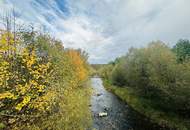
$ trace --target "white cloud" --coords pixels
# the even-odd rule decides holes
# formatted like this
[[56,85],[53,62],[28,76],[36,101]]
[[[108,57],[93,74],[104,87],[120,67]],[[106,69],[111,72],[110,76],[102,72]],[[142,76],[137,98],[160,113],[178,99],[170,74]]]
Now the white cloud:
[[[0,13],[7,8],[14,5],[18,11],[22,14],[21,20],[30,21],[39,24],[45,25],[50,30],[51,34],[60,39],[64,42],[64,47],[81,48],[85,50],[89,53],[90,57],[89,61],[95,63],[104,63],[109,61],[118,56],[125,54],[129,48],[133,46],[136,47],[144,46],[150,41],[159,39],[171,44],[172,45],[180,38],[190,38],[190,7],[189,9],[190,1],[188,0],[140,0],[90,0],[63,0],[65,1],[57,0],[49,0],[44,3],[40,4],[34,0],[21,0],[17,3],[12,0],[6,0],[8,3],[0,1],[0,6]],[[67,8],[69,14],[61,10],[56,1],[63,2]]]

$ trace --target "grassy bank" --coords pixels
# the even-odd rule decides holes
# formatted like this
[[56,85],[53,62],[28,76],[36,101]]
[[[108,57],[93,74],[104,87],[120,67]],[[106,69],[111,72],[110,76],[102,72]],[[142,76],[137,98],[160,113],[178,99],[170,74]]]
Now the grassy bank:
[[[91,95],[91,88],[88,86],[83,86],[85,87],[78,88],[69,93],[67,91],[65,94],[65,98],[60,104],[61,109],[60,113],[58,113],[59,116],[52,117],[54,122],[51,122],[52,124],[49,123],[47,124],[54,125],[53,129],[54,128],[58,130],[76,130],[74,129],[82,130],[89,129],[91,126],[92,121],[91,116],[91,112],[89,108],[90,101]],[[61,115],[63,116],[60,116]]]
[[190,121],[185,119],[181,118],[173,113],[167,113],[155,108],[151,107],[153,104],[150,100],[140,97],[137,95],[135,93],[131,88],[125,87],[126,88],[120,87],[116,87],[112,85],[110,85],[108,81],[104,80],[104,85],[106,89],[112,92],[120,98],[128,103],[133,109],[149,118],[151,122],[156,123],[162,126],[167,126],[167,127],[179,130],[189,130],[190,128]]

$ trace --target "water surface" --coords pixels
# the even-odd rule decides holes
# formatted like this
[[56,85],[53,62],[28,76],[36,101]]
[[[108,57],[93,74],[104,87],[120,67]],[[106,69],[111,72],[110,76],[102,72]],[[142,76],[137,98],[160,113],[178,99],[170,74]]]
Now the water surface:
[[[168,129],[161,127],[155,124],[150,123],[147,119],[129,107],[125,102],[121,101],[118,97],[104,89],[101,78],[91,78],[92,86],[94,90],[94,92],[91,99],[91,109],[93,116],[93,128],[95,128],[97,130],[168,130]],[[104,117],[99,117],[97,114],[101,112],[107,112],[108,114],[108,116]]]

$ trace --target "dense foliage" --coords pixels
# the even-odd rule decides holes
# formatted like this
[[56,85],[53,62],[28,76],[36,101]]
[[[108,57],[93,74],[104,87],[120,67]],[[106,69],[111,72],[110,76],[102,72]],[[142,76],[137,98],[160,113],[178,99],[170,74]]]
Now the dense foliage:
[[[124,87],[124,86],[129,87],[134,90],[135,94],[140,95],[138,96],[148,99],[151,103],[152,107],[158,108],[166,112],[168,111],[171,112],[176,113],[181,116],[189,118],[190,108],[190,62],[187,57],[189,56],[188,46],[190,42],[186,41],[180,40],[173,49],[169,48],[168,46],[163,43],[159,41],[150,43],[148,47],[137,49],[133,49],[135,48],[130,49],[126,56],[121,57],[115,62],[111,63],[102,69],[102,76],[114,85]],[[176,49],[178,51],[172,51]],[[184,62],[178,62],[182,60]]]
[[177,44],[174,46],[173,50],[176,54],[177,58],[177,61],[181,63],[187,60],[189,60],[190,56],[190,41],[189,40],[185,40],[181,39],[182,40],[179,40]]
[[62,42],[56,40],[47,35],[36,32],[24,31],[17,32],[13,34],[10,30],[5,31],[1,31],[0,40],[0,122],[0,128],[17,130],[28,129],[40,130],[45,129],[67,130],[80,129],[85,129],[89,127],[90,123],[90,113],[88,109],[90,91],[87,85],[89,67],[88,66],[86,53],[80,50],[64,49]]

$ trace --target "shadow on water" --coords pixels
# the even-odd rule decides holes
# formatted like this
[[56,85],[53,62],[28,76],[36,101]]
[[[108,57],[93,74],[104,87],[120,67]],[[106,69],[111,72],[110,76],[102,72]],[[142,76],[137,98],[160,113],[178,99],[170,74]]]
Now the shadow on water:
[[[150,121],[135,111],[122,101],[116,96],[104,89],[101,78],[95,77],[96,78],[91,78],[92,86],[94,90],[94,92],[91,99],[91,109],[93,116],[93,128],[95,128],[97,130],[169,130],[168,128],[164,128],[159,126],[155,124],[150,123]],[[100,117],[97,115],[101,112],[106,112],[108,115],[104,117]]]

